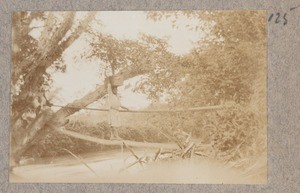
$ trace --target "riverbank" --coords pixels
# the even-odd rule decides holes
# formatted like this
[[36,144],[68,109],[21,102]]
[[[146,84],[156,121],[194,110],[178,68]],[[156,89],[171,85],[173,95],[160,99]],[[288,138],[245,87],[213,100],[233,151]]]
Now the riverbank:
[[[217,161],[199,157],[195,157],[191,159],[168,159],[160,160],[156,162],[150,161],[142,166],[137,163],[127,169],[124,169],[136,161],[136,158],[128,151],[113,150],[105,153],[94,153],[84,154],[80,156],[82,161],[88,165],[87,167],[78,160],[71,156],[64,156],[53,159],[38,160],[33,164],[16,167],[10,175],[10,182],[22,183],[26,182],[55,183],[169,183],[222,184],[262,184],[267,182],[263,180],[265,174],[261,174],[257,176],[251,176],[247,175],[241,170],[222,164]],[[151,150],[147,150],[137,149],[136,154],[141,157],[146,156],[152,157],[156,154]],[[90,167],[92,171],[88,168]]]

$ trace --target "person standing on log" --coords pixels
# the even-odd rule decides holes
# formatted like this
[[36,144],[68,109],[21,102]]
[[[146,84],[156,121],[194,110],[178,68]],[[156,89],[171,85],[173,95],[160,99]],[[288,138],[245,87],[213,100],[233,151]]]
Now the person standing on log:
[[112,83],[112,77],[111,77],[107,79],[107,86],[108,96],[107,100],[108,108],[108,121],[110,126],[111,132],[110,140],[121,140],[123,139],[119,136],[118,130],[122,126],[121,122],[120,113],[119,111],[121,107],[122,108],[128,110],[130,110],[129,109],[121,105],[120,99],[117,92],[118,90],[118,86],[113,84]]

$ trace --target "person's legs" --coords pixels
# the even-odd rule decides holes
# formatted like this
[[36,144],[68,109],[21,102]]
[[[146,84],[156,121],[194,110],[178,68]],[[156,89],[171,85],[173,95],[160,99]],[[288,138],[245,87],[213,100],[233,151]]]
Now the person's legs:
[[118,140],[123,139],[119,136],[118,132],[117,127],[113,127],[112,125],[111,130],[111,135],[110,139],[112,140],[115,139],[120,139]]
[[111,135],[110,133],[110,139],[113,139],[114,138],[114,134],[113,130],[114,130],[113,126],[110,126],[110,131]]

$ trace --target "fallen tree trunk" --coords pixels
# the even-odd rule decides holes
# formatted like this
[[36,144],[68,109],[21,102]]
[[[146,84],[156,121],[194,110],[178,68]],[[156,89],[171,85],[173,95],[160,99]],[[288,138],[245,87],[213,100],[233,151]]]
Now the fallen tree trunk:
[[[31,134],[29,139],[28,137],[25,144],[19,147],[18,147],[14,149],[18,149],[18,151],[12,151],[12,154],[15,159],[15,160],[19,160],[22,155],[28,150],[30,149],[30,147],[41,139],[48,133],[55,130],[57,128],[59,128],[64,124],[67,117],[75,113],[81,109],[67,108],[70,106],[76,106],[85,107],[103,97],[106,93],[106,89],[104,85],[99,85],[95,90],[89,93],[82,98],[74,101],[66,106],[67,107],[62,108],[48,118],[47,121],[43,122],[39,122],[39,123],[36,127],[40,128],[32,135]],[[143,73],[144,72],[140,71],[135,70],[131,71],[127,70],[129,71],[124,71],[121,73],[125,79],[128,79]],[[24,137],[21,137],[22,138],[18,140],[24,141]],[[28,128],[28,130],[35,130],[32,128]]]
[[[107,93],[106,89],[104,85],[99,85],[96,89],[96,90],[89,93],[80,99],[76,100],[57,111],[51,119],[52,123],[56,123],[57,125],[55,126],[59,125],[64,122],[65,118],[82,109],[80,108],[71,108],[74,107],[87,107],[87,106],[103,97],[103,96],[107,94]],[[134,72],[125,71],[119,74],[121,74],[126,79],[128,79],[138,75],[142,74],[143,72],[134,71]]]
[[55,130],[63,134],[79,139],[105,145],[123,145],[123,143],[124,143],[129,146],[134,147],[138,147],[153,148],[157,149],[161,148],[168,149],[178,149],[178,147],[176,144],[166,143],[157,143],[141,142],[126,140],[109,140],[97,138],[90,136],[85,135],[75,132],[60,128],[59,128]]

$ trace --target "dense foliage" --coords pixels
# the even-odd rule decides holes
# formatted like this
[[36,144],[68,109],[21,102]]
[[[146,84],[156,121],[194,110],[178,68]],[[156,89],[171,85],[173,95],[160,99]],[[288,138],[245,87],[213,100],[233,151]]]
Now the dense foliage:
[[[126,72],[130,74],[135,74],[143,75],[143,79],[137,84],[135,90],[146,94],[154,101],[159,101],[162,96],[167,96],[168,108],[188,108],[213,105],[223,105],[228,107],[220,110],[197,112],[186,112],[155,115],[138,121],[145,121],[145,128],[125,128],[119,132],[123,138],[139,141],[160,142],[171,141],[178,133],[183,132],[190,134],[197,143],[204,155],[218,159],[225,162],[247,160],[257,157],[266,152],[266,46],[265,11],[232,11],[194,12],[186,11],[184,12],[148,12],[148,18],[157,21],[166,18],[173,18],[173,24],[176,28],[176,19],[180,16],[198,20],[199,24],[196,28],[186,27],[190,30],[206,31],[206,37],[198,42],[188,54],[178,56],[168,51],[167,41],[148,35],[141,35],[140,40],[119,40],[110,35],[106,35],[88,28],[88,22],[92,20],[92,16],[88,16],[85,22],[75,25],[73,13],[65,13],[61,20],[57,15],[40,13],[34,14],[21,13],[14,15],[15,27],[13,61],[13,85],[20,85],[20,94],[14,94],[12,108],[14,118],[18,116],[22,109],[30,104],[30,92],[37,92],[51,79],[51,75],[47,74],[46,69],[51,66],[56,65],[57,70],[64,70],[63,62],[59,62],[65,49],[86,30],[87,34],[86,39],[90,44],[90,49],[83,55],[88,59],[99,59],[104,77],[108,73]],[[62,148],[66,148],[75,153],[90,151],[97,151],[111,148],[60,135],[54,132],[49,133],[41,140],[35,143],[29,156],[55,156],[63,153]],[[84,124],[76,121],[68,124],[66,128],[71,130],[101,138],[109,136],[107,125],[101,123],[88,127]],[[38,41],[28,35],[30,26],[19,23],[24,21],[28,23],[37,18],[47,24],[45,29],[54,33],[49,38],[44,31]],[[164,106],[160,104],[149,108],[160,108]],[[69,30],[75,30],[70,36],[66,35]],[[204,144],[208,145],[204,150],[200,147]],[[58,49],[55,45],[60,45]]]

